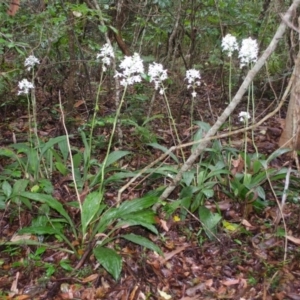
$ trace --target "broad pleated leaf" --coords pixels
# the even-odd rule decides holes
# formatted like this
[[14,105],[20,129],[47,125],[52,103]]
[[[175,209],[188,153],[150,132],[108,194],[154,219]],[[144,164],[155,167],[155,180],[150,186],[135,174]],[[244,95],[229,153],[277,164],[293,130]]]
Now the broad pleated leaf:
[[203,206],[202,205],[199,209],[199,218],[207,236],[211,239],[213,239],[215,237],[217,225],[220,221],[222,218],[219,214],[215,213],[212,213],[210,210]]
[[131,153],[128,151],[113,151],[115,152],[110,153],[107,159],[105,167],[107,167],[114,163],[123,157]]
[[101,202],[103,198],[103,193],[98,191],[97,192],[93,192],[88,195],[87,196],[84,201],[82,207],[81,219],[83,236],[85,236],[86,230],[88,226],[98,211],[100,207]]
[[26,198],[43,203],[50,205],[48,206],[55,210],[68,221],[70,225],[73,230],[73,232],[77,237],[74,224],[72,220],[64,208],[61,203],[51,196],[49,195],[39,193],[21,192],[19,195]]
[[[148,145],[156,149],[160,150],[164,153],[165,153],[170,150],[164,146],[161,145],[157,143],[151,143],[149,144]],[[171,152],[168,154],[176,163],[180,163],[179,162],[178,158],[174,155],[175,154]]]
[[107,271],[108,272],[112,275],[115,280],[118,280],[122,269],[122,260],[121,256],[111,249],[99,246],[95,248],[94,248],[93,252],[96,258]]
[[161,255],[163,255],[163,254],[159,247],[153,243],[153,242],[146,238],[139,235],[132,234],[128,234],[126,235],[122,235],[121,237],[127,240],[139,245],[156,252]]

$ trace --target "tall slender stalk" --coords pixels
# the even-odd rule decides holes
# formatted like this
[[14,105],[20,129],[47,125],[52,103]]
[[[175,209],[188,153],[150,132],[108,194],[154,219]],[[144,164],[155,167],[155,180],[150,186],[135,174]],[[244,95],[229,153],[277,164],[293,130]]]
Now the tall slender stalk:
[[[170,125],[171,129],[173,127],[176,137],[178,145],[182,143],[181,142],[177,129],[175,121],[171,111],[167,96],[166,97],[166,93],[164,91],[163,95],[166,105],[168,113]],[[185,161],[185,157],[183,149],[180,149],[183,161]],[[176,146],[176,142],[174,140],[174,142]]]
[[101,173],[100,184],[99,190],[102,191],[104,187],[104,183],[105,169],[106,164],[112,145],[113,138],[115,133],[116,129],[118,123],[121,110],[122,106],[124,102],[125,96],[127,89],[127,84],[124,89],[123,94],[120,101],[119,105],[117,109],[116,114],[114,119],[112,131],[109,139],[108,146],[106,150],[106,154],[104,159],[102,163],[101,169]]
[[99,101],[102,84],[103,78],[103,70],[101,71],[100,80],[97,91],[95,104],[94,109],[94,111],[91,124],[89,139],[89,158],[90,160],[92,148],[93,133],[95,126],[96,117],[99,110]]

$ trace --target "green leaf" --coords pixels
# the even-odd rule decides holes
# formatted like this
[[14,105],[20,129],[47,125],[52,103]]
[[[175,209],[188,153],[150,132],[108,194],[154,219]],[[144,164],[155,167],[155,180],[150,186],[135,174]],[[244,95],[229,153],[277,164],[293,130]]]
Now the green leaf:
[[181,180],[186,186],[190,186],[191,183],[195,177],[195,171],[191,170],[193,171],[187,171],[183,173],[182,180]]
[[126,223],[129,226],[142,226],[153,232],[154,234],[158,234],[157,228],[151,224],[156,224],[155,213],[151,210],[147,210],[145,211],[137,212],[133,214],[126,215],[122,217],[123,221],[119,222],[117,226],[122,227],[122,226],[126,226]]
[[208,198],[212,198],[214,195],[214,190],[212,189],[202,189],[201,192]]
[[[249,182],[248,184],[244,184],[250,189],[254,187],[258,186],[262,184],[267,180],[267,176],[265,171],[263,169],[261,172],[256,175],[252,178],[251,177],[251,182]],[[273,171],[275,171],[274,169]]]
[[54,145],[59,143],[63,141],[66,141],[66,136],[59,136],[57,137],[48,139],[50,140],[44,144],[41,149],[41,156],[43,156],[46,151],[53,148]]
[[260,160],[255,160],[253,163],[252,169],[253,167],[253,173],[255,174],[259,172],[262,166],[262,164]]
[[270,155],[268,157],[266,161],[266,166],[263,166],[266,168],[269,163],[274,159],[282,155],[283,154],[284,154],[291,151],[290,149],[283,148],[279,148],[281,149],[278,149],[275,151]]
[[39,180],[39,183],[42,188],[43,191],[48,194],[52,194],[54,189],[52,184],[50,180],[45,178],[43,178]]
[[11,196],[12,192],[12,188],[9,182],[5,181],[4,181],[2,185],[2,189],[4,194],[6,197],[7,198],[9,198]]
[[39,193],[21,192],[19,195],[26,198],[43,203],[50,205],[48,206],[55,210],[63,216],[68,222],[73,230],[73,232],[77,237],[76,230],[74,224],[72,220],[68,214],[65,210],[61,203],[56,200],[56,199],[49,195]]
[[115,208],[110,208],[105,211],[101,217],[99,222],[96,227],[95,232],[101,233],[105,231],[109,225],[115,221],[118,217],[118,210]]
[[14,199],[14,201],[22,201],[30,210],[31,208],[31,204],[29,200],[24,197],[22,197],[21,198],[20,193],[25,191],[29,183],[29,180],[25,179],[18,179],[14,184],[12,191],[12,196]]
[[118,280],[122,269],[122,260],[121,256],[117,254],[114,250],[107,248],[99,246],[95,248],[94,247],[93,252],[96,258],[107,271],[112,275],[115,280]]
[[198,173],[197,180],[198,185],[202,185],[203,184],[205,180],[207,175],[207,171],[201,171]]
[[183,188],[180,193],[180,198],[191,197],[192,197],[194,190],[192,186],[187,186]]
[[107,26],[103,25],[99,25],[98,27],[99,29],[102,33],[106,33],[108,29],[107,30]]
[[150,168],[145,171],[146,173],[150,174],[150,178],[156,180],[158,180],[162,178],[163,177],[167,177],[173,179],[176,175],[178,172],[178,170],[172,166],[162,166],[164,167],[154,168]]
[[155,226],[151,224],[145,222],[132,220],[128,219],[124,220],[123,222],[123,220],[117,223],[116,228],[125,228],[135,226],[141,226],[147,229],[153,233],[157,235],[158,233],[158,232]]
[[38,247],[34,255],[37,255],[38,256],[44,253],[47,249],[47,248],[43,246],[44,247]]
[[258,195],[262,200],[266,200],[266,195],[264,190],[262,186],[258,186],[256,189],[256,191]]
[[[164,146],[160,145],[157,143],[152,143],[148,144],[148,145],[156,149],[158,149],[162,151],[164,153],[165,153],[170,150]],[[168,155],[177,163],[179,164],[179,160],[178,159],[174,154],[175,153],[170,152]]]
[[5,148],[0,148],[0,156],[11,157],[16,157],[16,155],[11,149]]
[[120,236],[120,237],[132,242],[139,245],[151,250],[158,253],[158,254],[163,255],[163,254],[159,247],[153,243],[153,242],[146,238],[139,235],[131,234],[126,234],[128,235],[124,235]]
[[73,245],[72,244],[63,233],[61,230],[45,225],[47,226],[36,226],[26,227],[20,230],[19,231],[20,234],[25,233],[30,233],[36,235],[54,235],[61,238],[63,240],[68,244],[73,251],[75,251],[75,249]]
[[[109,26],[109,27],[114,33],[118,34],[118,29],[112,26]],[[107,29],[106,28],[106,30],[107,30]]]
[[79,168],[82,160],[83,158],[83,157],[82,153],[79,152],[73,155],[73,164],[75,169]]
[[70,265],[70,261],[66,259],[64,259],[59,262],[59,263],[62,268],[67,271],[72,271],[73,269],[74,268]]
[[[193,141],[200,141],[205,135],[207,133],[211,126],[207,123],[200,121],[195,121],[194,123],[199,126],[199,128],[193,137]],[[197,148],[198,144],[194,144],[192,147],[192,152]]]
[[[146,126],[145,125],[153,120],[157,119],[161,119],[165,117],[164,116],[163,114],[156,114],[158,115],[154,115],[149,118],[148,118],[143,122],[142,126]],[[148,81],[149,83],[150,81],[150,76],[146,75],[148,74],[142,74],[142,78],[143,76],[144,75],[144,79]],[[144,60],[145,62],[145,59]]]
[[204,206],[200,206],[202,207],[199,207],[199,218],[204,228],[205,232],[210,239],[212,239],[215,237],[216,231],[216,227],[222,218],[218,213],[213,213],[208,209]]
[[135,213],[135,212],[143,210],[153,205],[158,201],[158,197],[156,195],[153,195],[149,196],[145,196],[145,197],[132,200],[130,200],[123,202],[117,209],[119,218],[120,217],[126,215],[126,214]]
[[103,198],[103,192],[96,191],[98,192],[93,192],[87,195],[82,206],[81,220],[82,224],[82,235],[85,236],[87,227],[93,219],[94,217],[97,213],[100,207],[101,202]]
[[228,169],[223,169],[226,167],[222,166],[222,168],[220,165],[219,169],[211,171],[208,175],[207,174],[206,180],[212,177],[214,177],[220,175],[230,175],[230,173]]
[[107,167],[111,165],[123,157],[131,153],[128,151],[115,151],[109,154],[106,162],[105,167]]
[[112,208],[105,211],[101,217],[99,222],[95,230],[99,233],[100,233],[106,230],[107,226],[114,222],[119,218],[121,218],[127,215],[135,213],[145,209],[153,205],[159,200],[158,196],[159,197],[157,193],[154,193],[154,195],[145,196],[145,197],[132,200],[128,200],[124,202],[117,208]]
[[[181,205],[182,207],[180,211],[180,218],[184,220],[185,220],[186,217],[189,209],[190,209],[191,204],[192,200],[192,197],[185,197],[180,199],[181,201]],[[196,201],[193,201],[193,205],[195,202]]]
[[252,178],[252,175],[250,174],[246,174],[244,175],[243,184],[246,186],[250,186]]
[[[138,174],[135,172],[125,172],[121,171],[123,172],[117,172],[113,174],[113,175],[109,177],[104,181],[104,185],[108,185],[106,184],[113,182],[118,182],[125,178],[130,178],[135,176]],[[93,185],[94,181],[94,179],[92,183],[91,185]],[[99,181],[99,176],[97,176],[97,177]],[[96,184],[96,181],[95,182]]]
[[4,199],[1,197],[0,198],[0,210],[6,209],[4,208],[6,207]]
[[49,226],[37,226],[33,227],[26,227],[18,231],[18,233],[22,234],[26,233],[30,233],[36,235],[53,235],[57,234],[60,235],[60,232],[54,228]]
[[168,219],[171,214],[172,214],[180,207],[182,203],[181,204],[181,199],[177,200],[176,200],[166,204],[163,208],[163,209],[166,213]]
[[146,222],[150,224],[154,224],[156,223],[156,219],[155,218],[156,214],[151,210],[143,210],[145,211],[135,212],[137,213],[122,216],[123,220],[133,220],[139,222]]
[[32,186],[30,190],[31,192],[35,193],[39,191],[40,190],[40,186],[36,184],[37,185]]
[[67,140],[67,136],[65,139],[58,142],[58,147],[62,155],[63,162],[66,163],[69,153],[69,150]]

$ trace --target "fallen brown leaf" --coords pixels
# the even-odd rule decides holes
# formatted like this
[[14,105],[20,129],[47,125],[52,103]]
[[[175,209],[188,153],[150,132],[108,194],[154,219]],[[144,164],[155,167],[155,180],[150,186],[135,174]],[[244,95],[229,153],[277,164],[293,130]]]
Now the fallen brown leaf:
[[93,274],[83,279],[82,282],[85,283],[93,281],[97,278],[98,278],[99,275],[97,274]]
[[165,252],[163,257],[165,257],[159,262],[162,264],[164,264],[174,256],[179,253],[186,249],[188,245],[187,244],[183,246],[176,249],[176,250],[166,253]]

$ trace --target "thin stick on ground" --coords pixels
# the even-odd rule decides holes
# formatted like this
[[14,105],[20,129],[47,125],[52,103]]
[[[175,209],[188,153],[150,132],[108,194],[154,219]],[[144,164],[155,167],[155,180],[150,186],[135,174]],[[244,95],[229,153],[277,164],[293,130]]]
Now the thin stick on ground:
[[278,206],[279,214],[274,222],[276,226],[279,222],[281,218],[282,219],[283,225],[285,231],[284,248],[284,252],[283,261],[285,264],[287,257],[287,246],[288,242],[287,235],[287,228],[283,212],[283,208],[280,203],[278,199],[269,176],[268,172],[266,170],[266,174],[267,178],[270,188]]

